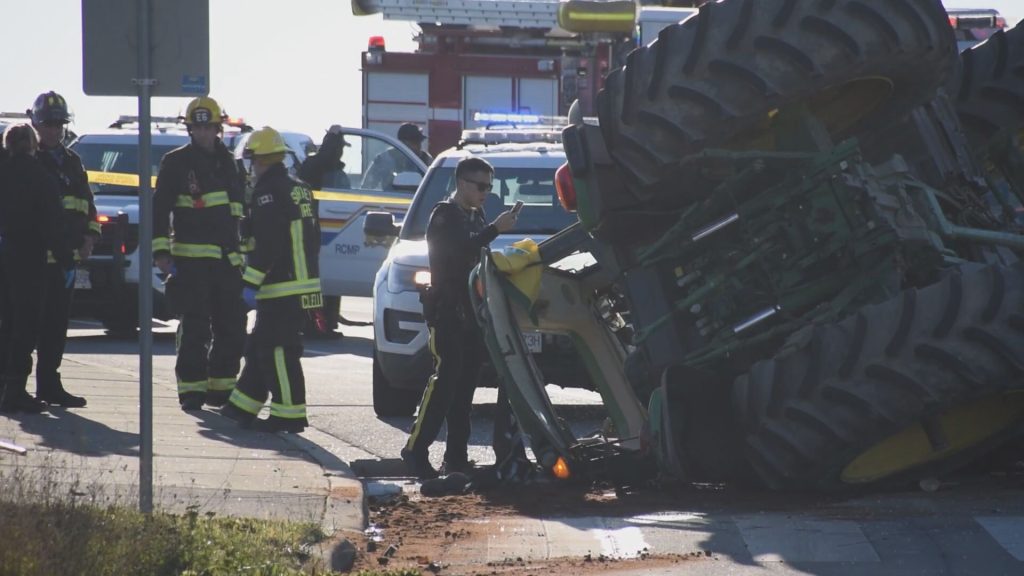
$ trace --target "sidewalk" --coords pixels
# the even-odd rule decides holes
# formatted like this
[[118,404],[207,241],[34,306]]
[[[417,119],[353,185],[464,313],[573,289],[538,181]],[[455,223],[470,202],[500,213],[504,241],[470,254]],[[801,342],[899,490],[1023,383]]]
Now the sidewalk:
[[[178,513],[195,510],[201,513],[319,523],[328,535],[337,530],[362,530],[365,523],[364,488],[347,464],[332,454],[332,446],[321,446],[309,439],[311,435],[323,444],[323,434],[267,434],[239,429],[235,423],[211,410],[186,414],[178,406],[175,384],[157,377],[153,384],[153,497],[156,510]],[[88,398],[88,407],[80,409],[55,408],[41,415],[0,414],[0,439],[28,449],[24,456],[0,448],[0,476],[28,478],[35,490],[93,500],[101,504],[138,505],[139,467],[139,389],[137,373],[66,358],[61,371],[66,388]],[[30,379],[29,391],[34,392],[34,382]]]

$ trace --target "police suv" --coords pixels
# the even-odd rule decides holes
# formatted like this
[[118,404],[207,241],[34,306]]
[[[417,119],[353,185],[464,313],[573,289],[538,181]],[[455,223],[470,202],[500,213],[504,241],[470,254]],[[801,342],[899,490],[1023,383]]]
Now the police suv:
[[[387,213],[369,215],[364,228],[368,243],[378,242],[390,246],[387,258],[376,274],[373,295],[374,321],[374,347],[372,380],[374,409],[378,416],[410,416],[415,409],[433,368],[428,343],[429,332],[422,315],[418,284],[429,284],[428,248],[425,238],[427,224],[433,207],[455,189],[454,176],[456,166],[462,158],[473,156],[485,159],[495,167],[494,188],[483,206],[488,221],[520,201],[524,202],[515,228],[492,241],[491,250],[498,250],[521,239],[530,238],[538,242],[572,224],[576,217],[564,209],[558,201],[554,183],[555,170],[566,160],[558,132],[550,130],[470,130],[463,133],[463,144],[442,153],[435,159],[418,189],[403,223],[399,227]],[[571,368],[578,365],[572,343],[564,336],[535,333],[525,335],[527,342],[553,383],[565,386],[590,387],[590,382]],[[494,381],[486,372],[481,385],[493,385]]]

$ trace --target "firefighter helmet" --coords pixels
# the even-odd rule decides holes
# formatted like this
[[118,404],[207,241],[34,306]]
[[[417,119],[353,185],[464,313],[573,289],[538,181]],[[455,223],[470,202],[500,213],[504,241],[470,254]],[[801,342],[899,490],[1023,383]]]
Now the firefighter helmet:
[[59,94],[53,91],[40,94],[35,100],[32,109],[28,111],[34,125],[40,125],[51,122],[59,122],[65,124],[71,121],[72,116],[69,111],[65,99]]
[[220,107],[216,100],[207,96],[202,96],[193,99],[188,105],[183,120],[186,125],[207,124],[222,124],[224,116]]
[[244,157],[249,158],[256,156],[265,156],[275,154],[282,154],[287,151],[287,147],[281,135],[274,129],[268,126],[266,126],[252,133],[245,144],[244,153]]

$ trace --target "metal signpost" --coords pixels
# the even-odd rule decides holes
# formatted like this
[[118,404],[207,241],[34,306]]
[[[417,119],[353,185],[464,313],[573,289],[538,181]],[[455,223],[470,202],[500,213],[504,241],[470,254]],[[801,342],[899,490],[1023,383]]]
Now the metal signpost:
[[[138,96],[139,138],[139,261],[144,271],[146,262],[152,262],[153,204],[151,185],[151,121],[150,100],[152,96],[196,96],[209,94],[209,0],[177,0],[171,3],[148,0],[82,0],[83,42],[83,90],[87,95]],[[140,509],[149,514],[153,507],[152,364],[152,275],[142,272],[139,276],[140,372],[140,468],[139,475]]]

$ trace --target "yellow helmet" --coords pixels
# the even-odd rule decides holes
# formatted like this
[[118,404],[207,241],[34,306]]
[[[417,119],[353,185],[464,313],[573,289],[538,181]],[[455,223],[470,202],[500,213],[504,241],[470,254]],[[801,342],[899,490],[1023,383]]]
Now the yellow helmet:
[[275,154],[282,154],[287,151],[287,147],[281,135],[274,129],[268,126],[266,126],[252,133],[245,145],[243,157],[249,158],[256,156],[263,156]]
[[183,120],[186,125],[203,124],[221,124],[223,120],[223,113],[217,101],[207,96],[203,96],[193,99],[188,105]]

